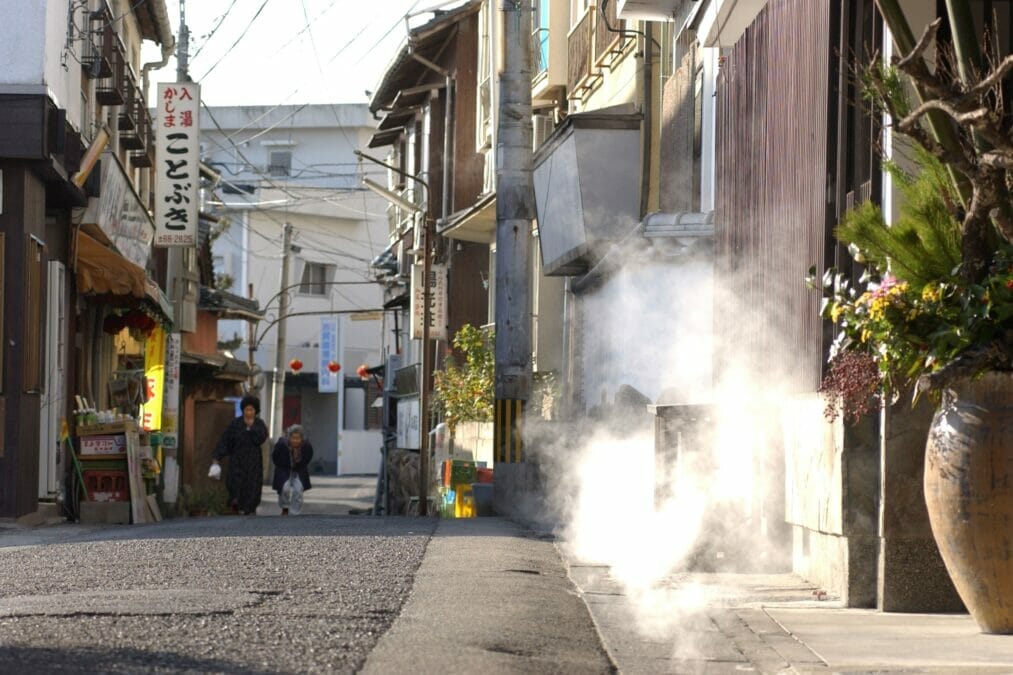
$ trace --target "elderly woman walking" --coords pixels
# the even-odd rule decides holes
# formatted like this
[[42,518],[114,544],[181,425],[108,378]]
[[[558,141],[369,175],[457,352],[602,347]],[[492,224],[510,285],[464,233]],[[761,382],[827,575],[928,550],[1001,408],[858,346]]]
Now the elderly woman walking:
[[293,425],[287,429],[285,436],[278,439],[272,456],[275,467],[273,487],[278,493],[283,516],[300,514],[302,506],[302,493],[311,487],[308,470],[309,464],[313,456],[313,448],[306,437],[303,427],[299,425]]
[[234,419],[225,430],[213,453],[213,460],[216,465],[223,457],[229,457],[226,481],[230,505],[236,513],[254,516],[261,500],[263,476],[263,458],[261,452],[261,447],[268,437],[268,431],[264,422],[259,418],[260,406],[259,399],[253,396],[246,396],[241,401],[240,406],[242,414]]

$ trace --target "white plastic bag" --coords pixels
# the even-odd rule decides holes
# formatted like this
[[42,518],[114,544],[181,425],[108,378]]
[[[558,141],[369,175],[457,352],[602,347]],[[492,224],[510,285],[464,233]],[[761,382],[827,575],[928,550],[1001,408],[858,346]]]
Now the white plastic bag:
[[214,480],[219,480],[221,477],[221,467],[219,463],[212,463],[208,473],[208,477]]
[[279,498],[281,508],[288,508],[291,515],[298,515],[301,511],[304,489],[297,473],[293,471],[284,485]]

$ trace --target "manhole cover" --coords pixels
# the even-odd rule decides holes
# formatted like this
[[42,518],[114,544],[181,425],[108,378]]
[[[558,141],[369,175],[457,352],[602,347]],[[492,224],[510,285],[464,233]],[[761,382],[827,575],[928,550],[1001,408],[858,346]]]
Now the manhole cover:
[[261,602],[266,594],[246,591],[194,590],[188,589],[153,589],[148,590],[95,591],[89,592],[64,593],[56,595],[27,595],[0,599],[0,617],[12,617],[37,615],[58,616],[91,615],[156,615],[229,613],[241,608],[252,606]]

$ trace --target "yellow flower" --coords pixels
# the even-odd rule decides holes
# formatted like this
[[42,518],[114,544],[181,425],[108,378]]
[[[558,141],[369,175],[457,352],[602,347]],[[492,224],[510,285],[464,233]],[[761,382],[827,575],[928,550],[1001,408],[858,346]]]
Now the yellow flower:
[[831,309],[831,318],[833,322],[837,322],[840,316],[843,312],[843,307],[839,304],[835,304]]
[[879,320],[884,318],[886,310],[889,304],[889,300],[885,297],[878,297],[872,300],[869,310],[869,316],[874,320]]
[[863,329],[860,338],[863,343],[867,342],[871,336],[871,331],[867,329]]
[[866,291],[856,300],[856,305],[860,305],[867,304],[871,297],[870,292]]
[[934,284],[927,284],[923,289],[921,295],[922,300],[928,302],[937,302],[940,298],[940,289]]

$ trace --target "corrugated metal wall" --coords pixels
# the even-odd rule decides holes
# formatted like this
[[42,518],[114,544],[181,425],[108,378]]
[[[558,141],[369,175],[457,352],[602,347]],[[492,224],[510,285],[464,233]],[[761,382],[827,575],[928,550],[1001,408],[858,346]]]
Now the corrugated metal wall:
[[791,392],[815,391],[821,378],[824,345],[818,295],[805,289],[804,277],[811,264],[822,268],[830,234],[831,207],[828,147],[836,148],[836,98],[831,110],[831,83],[836,84],[836,42],[839,17],[833,3],[808,0],[773,0],[725,58],[719,79],[716,154],[716,254],[719,303],[715,313],[719,373],[738,365],[763,378],[778,378]]

